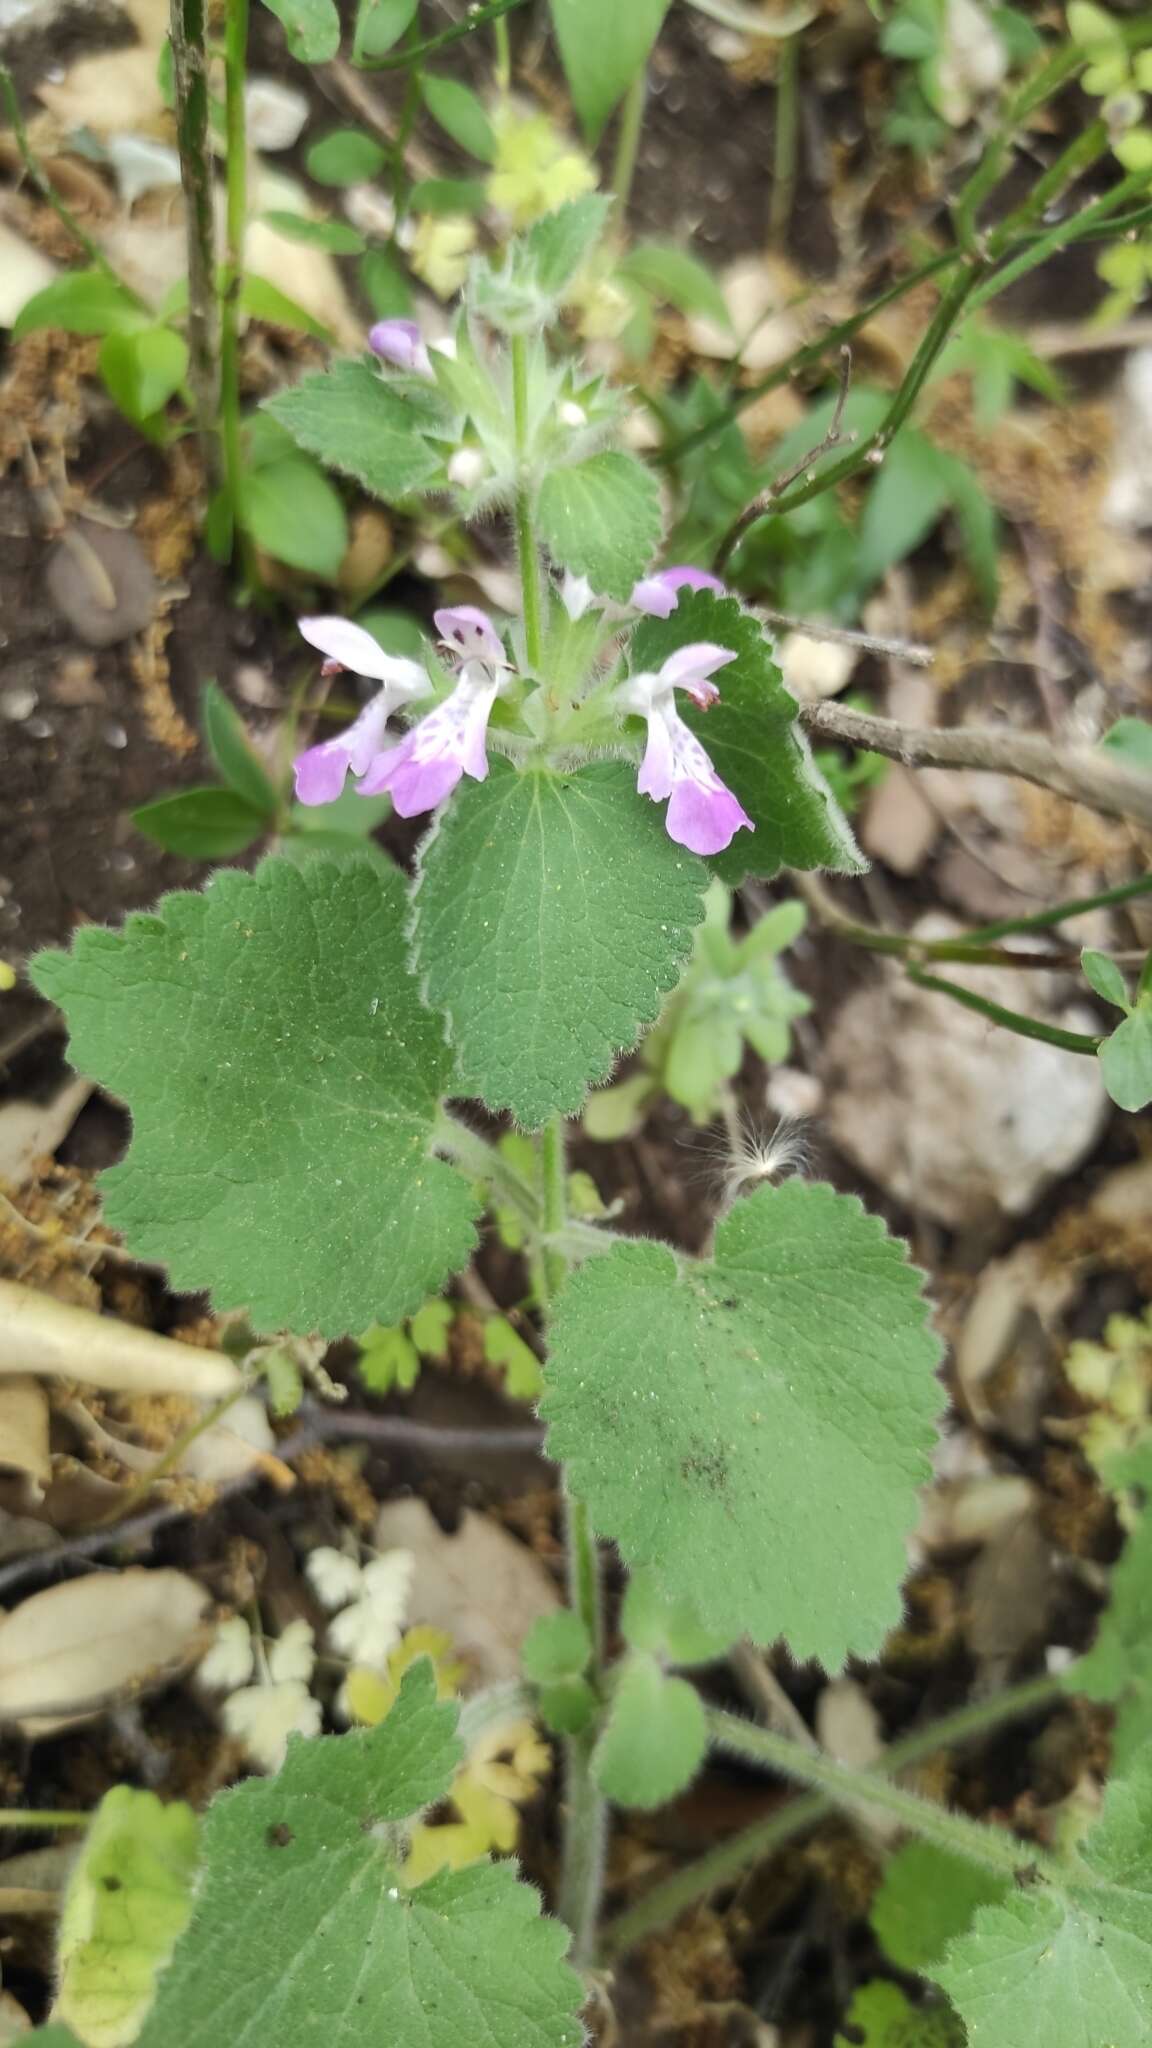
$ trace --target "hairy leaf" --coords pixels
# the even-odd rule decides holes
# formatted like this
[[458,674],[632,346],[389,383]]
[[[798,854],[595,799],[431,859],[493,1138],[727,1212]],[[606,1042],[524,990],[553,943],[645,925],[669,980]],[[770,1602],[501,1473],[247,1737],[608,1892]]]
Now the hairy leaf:
[[536,1128],[554,1113],[577,1111],[591,1082],[606,1076],[620,1050],[634,1045],[642,1026],[653,1021],[690,948],[707,878],[703,864],[668,839],[659,816],[635,792],[632,773],[623,763],[595,762],[569,775],[519,771],[495,758],[487,781],[462,787],[423,849],[415,897],[414,958],[430,1001],[445,1013],[457,1061],[455,1093],[479,1096],[490,1108],[509,1108],[523,1125]]
[[200,1824],[191,1808],[180,1800],[164,1805],[154,1793],[122,1785],[112,1788],[100,1803],[68,1880],[58,1936],[59,1988],[55,2011],[60,2020],[75,2024],[88,2048],[125,2048],[134,2041],[153,1998],[157,1973],[164,1965],[190,1917]]
[[480,1864],[409,1888],[402,1869],[406,1823],[447,1792],[460,1755],[454,1705],[436,1703],[433,1665],[423,1659],[404,1676],[398,1699],[380,1725],[364,1733],[293,1741],[278,1777],[247,1782],[215,1800],[204,1823],[204,1874],[191,1926],[177,1948],[138,2048],[264,2048],[272,2040],[284,2048],[376,2048],[384,2040],[428,2048],[577,2048],[582,1987],[563,1959],[567,1936],[558,1924],[540,1917],[538,1894],[518,1881],[512,1863]]
[[707,1749],[707,1723],[701,1697],[687,1680],[666,1675],[653,1655],[635,1651],[625,1659],[616,1680],[607,1721],[593,1751],[592,1771],[601,1789],[615,1804],[646,1810],[664,1804],[685,1788],[699,1769]]
[[712,865],[724,879],[738,884],[748,872],[768,878],[783,867],[859,872],[864,866],[847,823],[813,761],[806,741],[795,724],[796,706],[784,685],[759,623],[734,600],[707,591],[681,592],[676,609],[667,620],[643,619],[633,634],[629,655],[633,672],[658,670],[667,657],[690,642],[710,642],[734,649],[737,658],[716,673],[721,700],[705,713],[679,700],[678,709],[705,747],[722,779],[731,787],[754,822],[755,832],[742,831]]
[[311,373],[265,402],[264,411],[274,416],[300,446],[332,467],[354,477],[372,494],[390,503],[405,498],[436,474],[440,463],[421,436],[422,417],[413,398],[390,387],[366,362],[349,359],[335,362],[328,371]]
[[951,1998],[966,2026],[972,2048],[1148,2048],[1148,2016],[1152,2008],[1152,1757],[1145,1748],[1127,1776],[1109,1784],[1100,1818],[1084,1839],[1063,1887],[1038,1881],[1013,1891],[1001,1904],[981,1907],[968,1931],[957,1938],[933,1974]]
[[43,952],[32,966],[35,983],[68,1015],[76,1063],[129,1103],[134,1137],[127,1158],[103,1177],[109,1218],[139,1256],[167,1264],[177,1289],[211,1288],[223,1306],[246,1306],[258,1328],[340,1333],[403,1317],[468,1259],[474,1198],[454,1171],[428,1157],[432,1128],[450,1064],[439,1021],[425,1010],[404,962],[404,885],[398,874],[355,855],[339,861],[319,856],[302,866],[271,858],[252,875],[224,869],[203,895],[170,894],[152,914],[131,916],[123,931],[81,930],[70,953]]
[[624,601],[652,561],[659,543],[662,523],[659,489],[654,474],[634,457],[620,451],[607,451],[592,456],[583,462],[551,471],[541,486],[538,509],[539,527],[550,553],[561,567],[587,577],[595,592]]
[[949,1942],[968,1927],[978,1906],[1001,1900],[1008,1889],[1007,1881],[976,1864],[948,1853],[929,1842],[910,1840],[886,1865],[883,1881],[871,1908],[872,1925],[890,1960],[902,1969],[923,1972],[943,1956]]
[[1119,1707],[1113,1746],[1113,1767],[1122,1772],[1152,1737],[1152,1514],[1147,1503],[1152,1492],[1152,1446],[1146,1445],[1127,1457],[1111,1461],[1107,1472],[1110,1483],[1139,1488],[1145,1503],[1110,1579],[1109,1600],[1090,1651],[1069,1669],[1065,1681],[1070,1691]]
[[569,1278],[558,1304],[543,1412],[550,1425],[549,1454],[568,1463],[572,1487],[601,1535],[617,1540],[629,1566],[648,1566],[667,1592],[691,1600],[710,1628],[768,1641],[785,1635],[795,1655],[838,1667],[849,1653],[872,1656],[899,1615],[907,1530],[913,1524],[941,1396],[933,1373],[940,1349],[928,1326],[919,1275],[880,1221],[826,1185],[790,1181],[741,1202],[717,1229],[714,1263],[681,1260],[656,1243],[618,1243]]

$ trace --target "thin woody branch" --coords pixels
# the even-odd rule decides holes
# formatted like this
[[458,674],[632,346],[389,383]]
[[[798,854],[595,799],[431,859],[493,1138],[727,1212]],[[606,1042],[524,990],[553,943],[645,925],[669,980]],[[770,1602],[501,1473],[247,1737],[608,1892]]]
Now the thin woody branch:
[[801,706],[799,720],[810,736],[871,750],[910,767],[970,769],[1018,777],[1103,813],[1152,829],[1152,778],[1093,748],[1060,745],[1042,735],[1003,728],[916,728],[828,701]]

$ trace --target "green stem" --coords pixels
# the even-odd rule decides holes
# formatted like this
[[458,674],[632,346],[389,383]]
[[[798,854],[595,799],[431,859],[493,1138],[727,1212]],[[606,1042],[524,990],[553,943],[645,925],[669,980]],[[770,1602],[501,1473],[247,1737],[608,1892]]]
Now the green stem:
[[436,1150],[451,1159],[469,1178],[489,1185],[495,1195],[515,1210],[529,1233],[539,1235],[543,1226],[543,1211],[537,1191],[513,1167],[498,1149],[457,1119],[441,1109],[435,1128],[433,1141]]
[[960,245],[974,252],[977,247],[977,216],[980,208],[999,182],[1022,124],[1044,101],[1065,85],[1085,61],[1084,49],[1067,42],[1045,60],[1008,102],[1000,128],[988,144],[972,175],[958,197],[954,211],[954,223]]
[[1007,217],[996,232],[1002,239],[1001,246],[1007,246],[1017,233],[1042,219],[1047,208],[1060,197],[1068,186],[1108,152],[1111,145],[1107,124],[1099,118],[1074,137],[1037,181],[1025,202]]
[[1012,1880],[1026,1871],[1044,1876],[1057,1887],[1067,1880],[1065,1867],[1049,1853],[1000,1829],[944,1808],[892,1782],[890,1777],[867,1771],[854,1771],[789,1739],[715,1708],[706,1713],[712,1742],[749,1762],[765,1765],[827,1794],[834,1804],[850,1808],[866,1805],[888,1815],[923,1839]]
[[1003,937],[1048,929],[1052,926],[1098,909],[1114,906],[1152,892],[1152,873],[1136,880],[1090,896],[1067,900],[1032,914],[1006,919],[977,928],[965,935],[970,943],[990,943]]
[[798,139],[800,34],[794,34],[784,39],[779,52],[779,67],[776,83],[773,174],[768,226],[769,247],[779,250],[785,246],[792,217],[796,180]]
[[[765,1861],[796,1836],[826,1818],[838,1802],[824,1789],[799,1797],[771,1817],[744,1830],[660,1884],[608,1925],[601,1946],[601,1960],[611,1962],[701,1900],[740,1877],[749,1867]],[[1024,1682],[996,1696],[970,1704],[889,1746],[873,1769],[887,1778],[933,1755],[984,1734],[1009,1720],[1023,1718],[1065,1696],[1060,1679],[1046,1675]]]
[[493,22],[495,57],[495,75],[497,88],[501,95],[507,95],[511,87],[512,71],[510,38],[508,24],[503,15],[498,15]]
[[216,282],[215,225],[212,158],[209,143],[209,104],[205,0],[171,0],[170,28],[177,137],[185,202],[188,275],[188,313],[189,377],[196,413],[198,438],[205,475],[213,491],[222,481],[217,425],[219,406],[219,311]]
[[119,276],[103,251],[82,226],[58,194],[41,168],[29,141],[12,72],[7,65],[0,63],[0,88],[22,162],[30,182],[85,254],[91,266],[117,287],[139,308],[151,316],[153,310],[136,290]]
[[511,361],[514,427],[517,462],[515,509],[516,541],[521,581],[525,646],[528,668],[538,672],[542,654],[542,622],[538,557],[533,524],[533,492],[528,453],[529,419],[528,344],[523,334],[511,337]]
[[247,149],[245,103],[249,0],[227,0],[224,47],[226,164],[226,242],[220,306],[220,418],[223,452],[224,487],[233,536],[239,525],[243,464],[240,407],[239,362],[239,306],[243,283],[244,244],[247,221]]
[[1052,1045],[1063,1050],[1094,1058],[1106,1034],[1088,1035],[1065,1030],[1006,1008],[949,980],[925,973],[909,964],[907,971],[910,979],[919,986],[949,996],[952,1000],[1020,1036]]
[[622,226],[626,215],[638,158],[647,91],[647,71],[643,67],[628,88],[620,114],[616,139],[612,178],[614,212],[617,225]]
[[982,271],[979,262],[964,260],[949,283],[903,379],[880,425],[848,454],[816,476],[795,485],[773,501],[770,508],[774,518],[799,507],[817,495],[850,478],[883,454],[910,412],[934,364],[946,344],[966,302],[972,296]]
[[409,50],[386,55],[378,59],[363,62],[362,68],[376,70],[396,70],[432,55],[472,34],[524,4],[526,0],[490,0],[490,4],[469,9],[465,20]]
[[1116,208],[1146,193],[1149,185],[1150,173],[1146,170],[1129,175],[1099,199],[1039,237],[981,284],[973,296],[970,310],[975,311],[1044,262],[1050,256],[1089,234],[1098,224],[1109,221]]
[[[562,1231],[567,1220],[567,1169],[564,1121],[562,1117],[554,1117],[541,1133],[540,1149],[543,1207],[543,1230],[546,1238]],[[549,1298],[553,1297],[564,1281],[566,1265],[563,1255],[545,1244],[544,1256]]]
[[423,81],[418,49],[412,48],[406,51],[407,61],[412,67],[407,78],[392,150],[391,179],[394,215],[391,242],[393,249],[397,246],[399,234],[407,214],[411,185],[407,172],[407,148],[423,102]]
[[91,1812],[43,1810],[35,1809],[0,1809],[0,1827],[19,1828],[83,1827],[88,1825],[94,1816]]

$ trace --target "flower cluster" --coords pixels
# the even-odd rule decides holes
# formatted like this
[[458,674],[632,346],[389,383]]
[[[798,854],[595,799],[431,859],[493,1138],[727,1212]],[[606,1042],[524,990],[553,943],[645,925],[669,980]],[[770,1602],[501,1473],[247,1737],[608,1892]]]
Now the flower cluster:
[[[465,774],[479,781],[486,779],[488,724],[493,705],[510,678],[511,668],[495,626],[483,611],[468,605],[439,609],[433,616],[444,647],[459,665],[452,692],[399,738],[387,732],[388,720],[433,689],[422,665],[386,654],[366,630],[340,618],[312,617],[298,621],[304,638],[326,657],[325,674],[347,669],[378,682],[381,688],[345,733],[302,752],[295,764],[297,798],[306,805],[324,804],[338,797],[350,770],[362,796],[388,791],[398,815],[409,819],[438,807]],[[720,695],[710,676],[736,656],[724,647],[701,641],[678,649],[655,674],[633,674],[617,693],[618,708],[644,716],[649,733],[636,787],[654,801],[668,800],[666,824],[670,837],[699,855],[715,854],[726,848],[738,829],[755,829],[739,802],[719,777],[705,749],[677,712],[674,692],[682,689],[700,709],[707,709]],[[666,619],[675,610],[680,589],[723,588],[713,576],[691,567],[675,567],[641,580],[632,591],[630,610]],[[577,618],[595,601],[587,582],[567,577],[561,596],[570,614]],[[420,335],[412,328],[410,358],[414,366]]]

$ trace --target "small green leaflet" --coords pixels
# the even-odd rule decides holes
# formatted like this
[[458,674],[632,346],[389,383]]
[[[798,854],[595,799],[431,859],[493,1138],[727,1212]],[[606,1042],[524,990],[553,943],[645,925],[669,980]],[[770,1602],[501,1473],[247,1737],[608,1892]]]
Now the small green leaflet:
[[908,1841],[889,1861],[871,1909],[871,1923],[890,1961],[906,1971],[925,1972],[943,1956],[950,1941],[968,1928],[978,1906],[1001,1901],[1010,1888],[1007,1880],[966,1859],[952,1855],[928,1841]]
[[541,535],[558,566],[587,577],[595,592],[624,602],[652,561],[660,542],[662,519],[659,489],[654,473],[629,454],[607,450],[577,464],[552,470],[541,485],[537,510]]
[[704,745],[720,776],[733,790],[756,825],[755,832],[739,831],[730,847],[710,864],[723,878],[737,886],[748,873],[768,878],[784,866],[858,873],[865,867],[847,822],[814,764],[806,741],[795,724],[796,704],[784,687],[759,623],[734,600],[706,591],[681,591],[676,609],[667,620],[643,619],[632,636],[629,661],[633,672],[655,671],[676,649],[693,642],[712,642],[735,650],[737,658],[715,674],[721,699],[706,713],[679,699],[676,708]]
[[553,25],[576,111],[590,142],[596,142],[620,99],[644,68],[663,21],[670,0],[604,0],[551,0]]
[[277,793],[251,744],[240,716],[218,685],[211,681],[204,685],[201,702],[201,711],[207,743],[217,767],[232,790],[256,809],[270,818],[275,813],[278,802]]
[[245,472],[241,478],[240,514],[243,527],[255,542],[276,560],[334,582],[348,545],[348,528],[342,500],[332,484],[315,464],[301,456],[290,456]]
[[367,182],[376,177],[387,161],[387,155],[380,143],[360,129],[343,128],[330,131],[311,143],[306,154],[306,166],[310,175],[321,183],[338,187]]
[[[1152,1737],[1152,1512],[1146,1504],[1127,1538],[1123,1552],[1111,1575],[1109,1597],[1092,1648],[1067,1671],[1065,1682],[1069,1690],[1094,1700],[1116,1703],[1118,1714],[1113,1744],[1113,1769],[1125,1771]],[[1109,1464],[1107,1475],[1110,1485],[1140,1488],[1146,1503],[1152,1493],[1152,1444]]]
[[965,2048],[964,2030],[952,2009],[944,2004],[914,2006],[905,1992],[895,1983],[877,1979],[857,1991],[844,2021],[849,2031],[837,2034],[835,2048]]
[[699,919],[707,873],[702,863],[669,840],[654,808],[636,795],[632,771],[622,763],[594,762],[566,776],[539,769],[523,773],[496,757],[486,782],[462,785],[422,849],[414,902],[414,962],[429,1001],[445,1013],[458,1064],[452,1092],[480,1097],[491,1109],[508,1108],[525,1128],[537,1128],[554,1114],[578,1111],[590,1084],[608,1074],[620,1050],[632,1046],[677,979]]
[[1147,2048],[1152,2007],[1152,1756],[1146,1746],[1127,1775],[1108,1784],[1100,1817],[1079,1846],[1078,1858],[1060,1889],[1041,1880],[1013,1892],[1000,1904],[980,1908],[969,1930],[956,1939],[933,1975],[952,1999],[967,2029],[968,2048]]
[[686,1679],[666,1676],[655,1657],[643,1652],[630,1652],[617,1674],[607,1721],[593,1751],[592,1772],[603,1793],[618,1805],[648,1810],[667,1803],[688,1785],[699,1769],[707,1749],[707,1722],[700,1696]]
[[298,212],[273,210],[260,215],[263,222],[287,238],[311,246],[325,249],[334,254],[362,254],[366,246],[363,236],[347,223],[328,220],[317,220]]
[[733,332],[731,318],[721,290],[712,274],[699,260],[677,245],[652,241],[636,245],[620,264],[618,274],[641,287],[660,303],[670,304],[683,313],[706,316],[727,333]]
[[288,48],[292,56],[308,64],[327,62],[337,55],[340,43],[340,21],[335,0],[265,0],[265,5],[283,23]]
[[611,201],[600,193],[588,193],[555,209],[534,222],[514,251],[521,251],[526,269],[539,292],[546,298],[556,301],[573,278],[607,224]]
[[12,326],[12,337],[17,340],[39,329],[52,328],[83,335],[126,333],[151,325],[151,316],[123,286],[99,270],[68,271],[28,299]]
[[134,826],[154,843],[186,858],[205,860],[225,860],[245,849],[270,828],[270,819],[232,789],[208,786],[189,789],[140,807],[131,813]]
[[191,1925],[177,1948],[137,2048],[264,2048],[272,2040],[287,2048],[379,2048],[383,2040],[421,2048],[459,2048],[464,2043],[503,2048],[577,2048],[583,2037],[577,2014],[584,1988],[564,1960],[566,1930],[540,1915],[540,1901],[507,1860],[440,1874],[409,1890],[401,1872],[405,1823],[447,1792],[461,1752],[453,1703],[436,1703],[433,1667],[424,1658],[405,1675],[398,1700],[384,1721],[369,1732],[291,1741],[285,1765],[274,1779],[252,1779],[216,1798],[204,1822],[204,1872]]
[[838,1668],[849,1654],[872,1657],[899,1616],[907,1530],[913,1525],[942,1397],[934,1372],[940,1347],[929,1327],[918,1274],[879,1220],[826,1185],[792,1180],[743,1200],[718,1226],[714,1264],[680,1259],[656,1243],[618,1243],[569,1277],[558,1304],[542,1412],[549,1424],[548,1455],[568,1463],[572,1489],[601,1535],[617,1541],[629,1566],[647,1566],[668,1593],[692,1601],[714,1630],[766,1641],[785,1635],[794,1655]]
[[99,370],[110,395],[126,417],[140,425],[153,419],[181,387],[188,372],[189,350],[183,336],[160,324],[106,335],[99,351]]
[[1128,716],[1114,723],[1100,740],[1100,746],[1135,769],[1152,772],[1152,724],[1145,720]]
[[193,1810],[183,1802],[162,1803],[155,1793],[121,1785],[110,1790],[100,1802],[68,1880],[58,1936],[59,1987],[55,2009],[60,2020],[75,2024],[88,2048],[126,2048],[135,2041],[154,1994],[156,1978],[190,1919],[199,1840],[199,1822]]
[[1099,1048],[1097,1058],[1108,1094],[1118,1107],[1129,1112],[1139,1111],[1152,1102],[1152,1000],[1145,996],[1121,1022]]
[[1128,1013],[1131,1008],[1126,979],[1120,965],[1108,955],[1095,949],[1086,948],[1081,951],[1081,968],[1092,989],[1107,1003]]
[[310,374],[264,403],[263,409],[279,422],[302,448],[360,482],[371,493],[389,503],[397,502],[429,482],[441,465],[422,437],[421,429],[427,422],[413,399],[390,388],[367,363],[350,359],[338,361],[327,371]]
[[483,103],[468,86],[448,76],[425,72],[421,78],[421,88],[426,106],[433,119],[462,149],[484,162],[491,163],[496,156],[496,141],[491,122]]
[[400,875],[361,856],[317,857],[301,866],[270,858],[253,875],[223,869],[203,894],[170,894],[152,914],[130,916],[122,932],[89,927],[78,934],[71,953],[43,952],[32,965],[35,985],[67,1013],[76,1063],[129,1104],[134,1134],[127,1158],[103,1177],[108,1217],[138,1256],[166,1264],[178,1290],[211,1289],[222,1306],[245,1306],[256,1328],[337,1335],[404,1317],[466,1262],[473,1243],[474,1195],[455,1171],[429,1157],[433,1124],[451,1066],[439,1020],[425,1010],[404,962],[405,891]]

